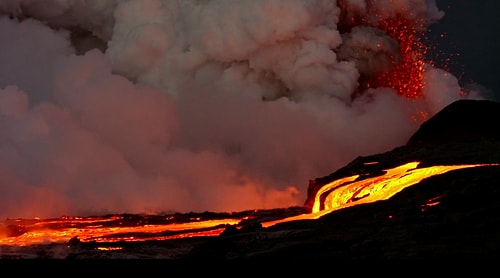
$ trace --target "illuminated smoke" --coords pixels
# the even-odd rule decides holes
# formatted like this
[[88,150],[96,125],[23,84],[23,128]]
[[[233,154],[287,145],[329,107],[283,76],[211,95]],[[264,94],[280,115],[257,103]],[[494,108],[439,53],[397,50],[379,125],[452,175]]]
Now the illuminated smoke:
[[481,98],[478,92],[463,93],[454,76],[424,60],[425,46],[419,40],[419,34],[444,16],[433,1],[417,0],[316,0],[183,0],[63,1],[3,0],[0,4],[0,154],[0,217],[50,217],[112,213],[148,213],[202,211],[234,211],[302,205],[305,200],[308,180],[329,174],[358,156],[386,151],[405,143],[424,118],[418,115],[430,116],[459,98]]

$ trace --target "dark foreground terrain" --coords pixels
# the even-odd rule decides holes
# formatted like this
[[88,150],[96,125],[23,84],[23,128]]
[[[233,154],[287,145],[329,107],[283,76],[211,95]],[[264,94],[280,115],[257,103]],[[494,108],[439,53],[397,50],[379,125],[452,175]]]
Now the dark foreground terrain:
[[[31,252],[37,254],[35,258],[61,258],[69,260],[88,259],[165,259],[173,261],[198,263],[212,260],[240,262],[245,261],[300,261],[318,267],[329,268],[320,261],[327,260],[337,266],[343,262],[451,261],[458,266],[463,262],[474,262],[487,261],[493,264],[500,259],[500,166],[494,165],[453,171],[426,179],[404,190],[387,200],[352,207],[332,212],[316,220],[298,220],[263,228],[256,220],[243,229],[227,229],[218,237],[204,237],[134,243],[119,243],[123,249],[116,251],[97,251],[92,244],[73,244],[32,247]],[[488,101],[463,100],[452,104],[423,124],[405,145],[388,152],[366,157],[360,157],[328,176],[317,178],[309,190],[314,193],[321,185],[338,178],[360,173],[373,173],[411,161],[420,160],[422,166],[484,163],[491,164],[500,163],[500,131],[496,122],[500,117],[500,104]],[[377,165],[364,165],[377,160]],[[291,268],[294,264],[287,264],[282,267]],[[309,197],[305,207],[311,204]],[[278,214],[288,210],[276,210]]]

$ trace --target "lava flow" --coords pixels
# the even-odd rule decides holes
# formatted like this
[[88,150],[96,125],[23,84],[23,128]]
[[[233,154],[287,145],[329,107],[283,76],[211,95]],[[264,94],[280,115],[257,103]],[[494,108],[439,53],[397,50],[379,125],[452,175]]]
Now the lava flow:
[[382,200],[387,200],[399,192],[408,187],[416,184],[426,178],[445,173],[450,171],[474,167],[497,165],[495,164],[476,164],[454,165],[442,165],[418,168],[419,162],[410,162],[400,166],[385,170],[385,174],[378,176],[364,179],[360,179],[360,175],[355,175],[338,179],[322,186],[315,196],[315,200],[311,213],[291,217],[266,223],[264,226],[270,226],[279,223],[302,219],[316,219],[324,215],[333,211],[350,207],[356,205],[364,204]]
[[[187,222],[177,222],[172,215],[162,216],[135,216],[129,217],[122,215],[113,215],[109,216],[89,217],[62,217],[58,219],[36,219],[30,220],[22,219],[6,220],[0,228],[0,244],[9,245],[25,246],[33,244],[61,243],[68,242],[73,239],[83,242],[133,242],[151,240],[163,240],[197,236],[217,236],[223,231],[225,225],[235,225],[243,219],[211,219],[207,220],[191,219]],[[155,217],[154,223],[149,223],[148,218]]]
[[[9,245],[24,246],[34,244],[63,243],[76,239],[82,242],[96,242],[100,243],[119,242],[131,242],[151,240],[165,240],[190,237],[218,236],[229,226],[242,227],[244,222],[250,219],[249,213],[241,213],[232,218],[224,217],[205,219],[200,217],[184,219],[175,219],[175,215],[157,216],[119,216],[115,215],[96,217],[64,217],[57,219],[35,219],[29,220],[23,219],[5,220],[0,227],[0,245]],[[488,166],[492,164],[445,165],[417,168],[419,162],[411,162],[386,170],[385,174],[360,180],[360,176],[356,175],[335,180],[323,186],[316,194],[312,212],[299,214],[293,216],[280,218],[276,220],[264,221],[260,223],[263,227],[269,227],[279,223],[307,219],[316,219],[333,211],[357,205],[388,199],[407,187],[418,183],[425,178],[455,170],[481,166]]]

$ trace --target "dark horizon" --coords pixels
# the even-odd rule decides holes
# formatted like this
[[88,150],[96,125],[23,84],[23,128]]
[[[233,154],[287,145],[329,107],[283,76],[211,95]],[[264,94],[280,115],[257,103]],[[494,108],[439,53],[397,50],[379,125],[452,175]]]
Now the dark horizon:
[[[439,54],[443,58],[448,57],[452,59],[448,66],[451,73],[458,77],[461,85],[466,87],[472,84],[479,85],[490,91],[488,95],[500,102],[500,80],[498,76],[500,72],[500,27],[500,1],[493,0],[470,1],[466,0],[436,0],[438,8],[446,13],[444,17],[436,23],[430,26],[429,33],[429,40],[438,50],[428,52],[432,58]],[[439,67],[445,66],[442,61],[436,60]]]

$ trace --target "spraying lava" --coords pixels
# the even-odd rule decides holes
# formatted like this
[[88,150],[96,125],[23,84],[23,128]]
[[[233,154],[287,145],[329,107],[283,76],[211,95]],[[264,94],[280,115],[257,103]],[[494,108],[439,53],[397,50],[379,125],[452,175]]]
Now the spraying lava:
[[391,37],[395,38],[399,43],[400,59],[399,63],[395,64],[392,69],[381,74],[376,80],[376,86],[387,86],[392,88],[402,95],[408,98],[417,98],[422,96],[424,85],[424,76],[427,62],[425,60],[427,48],[422,42],[416,28],[424,25],[417,20],[413,23],[400,16],[393,19],[388,19],[381,23],[381,29],[386,31]]

